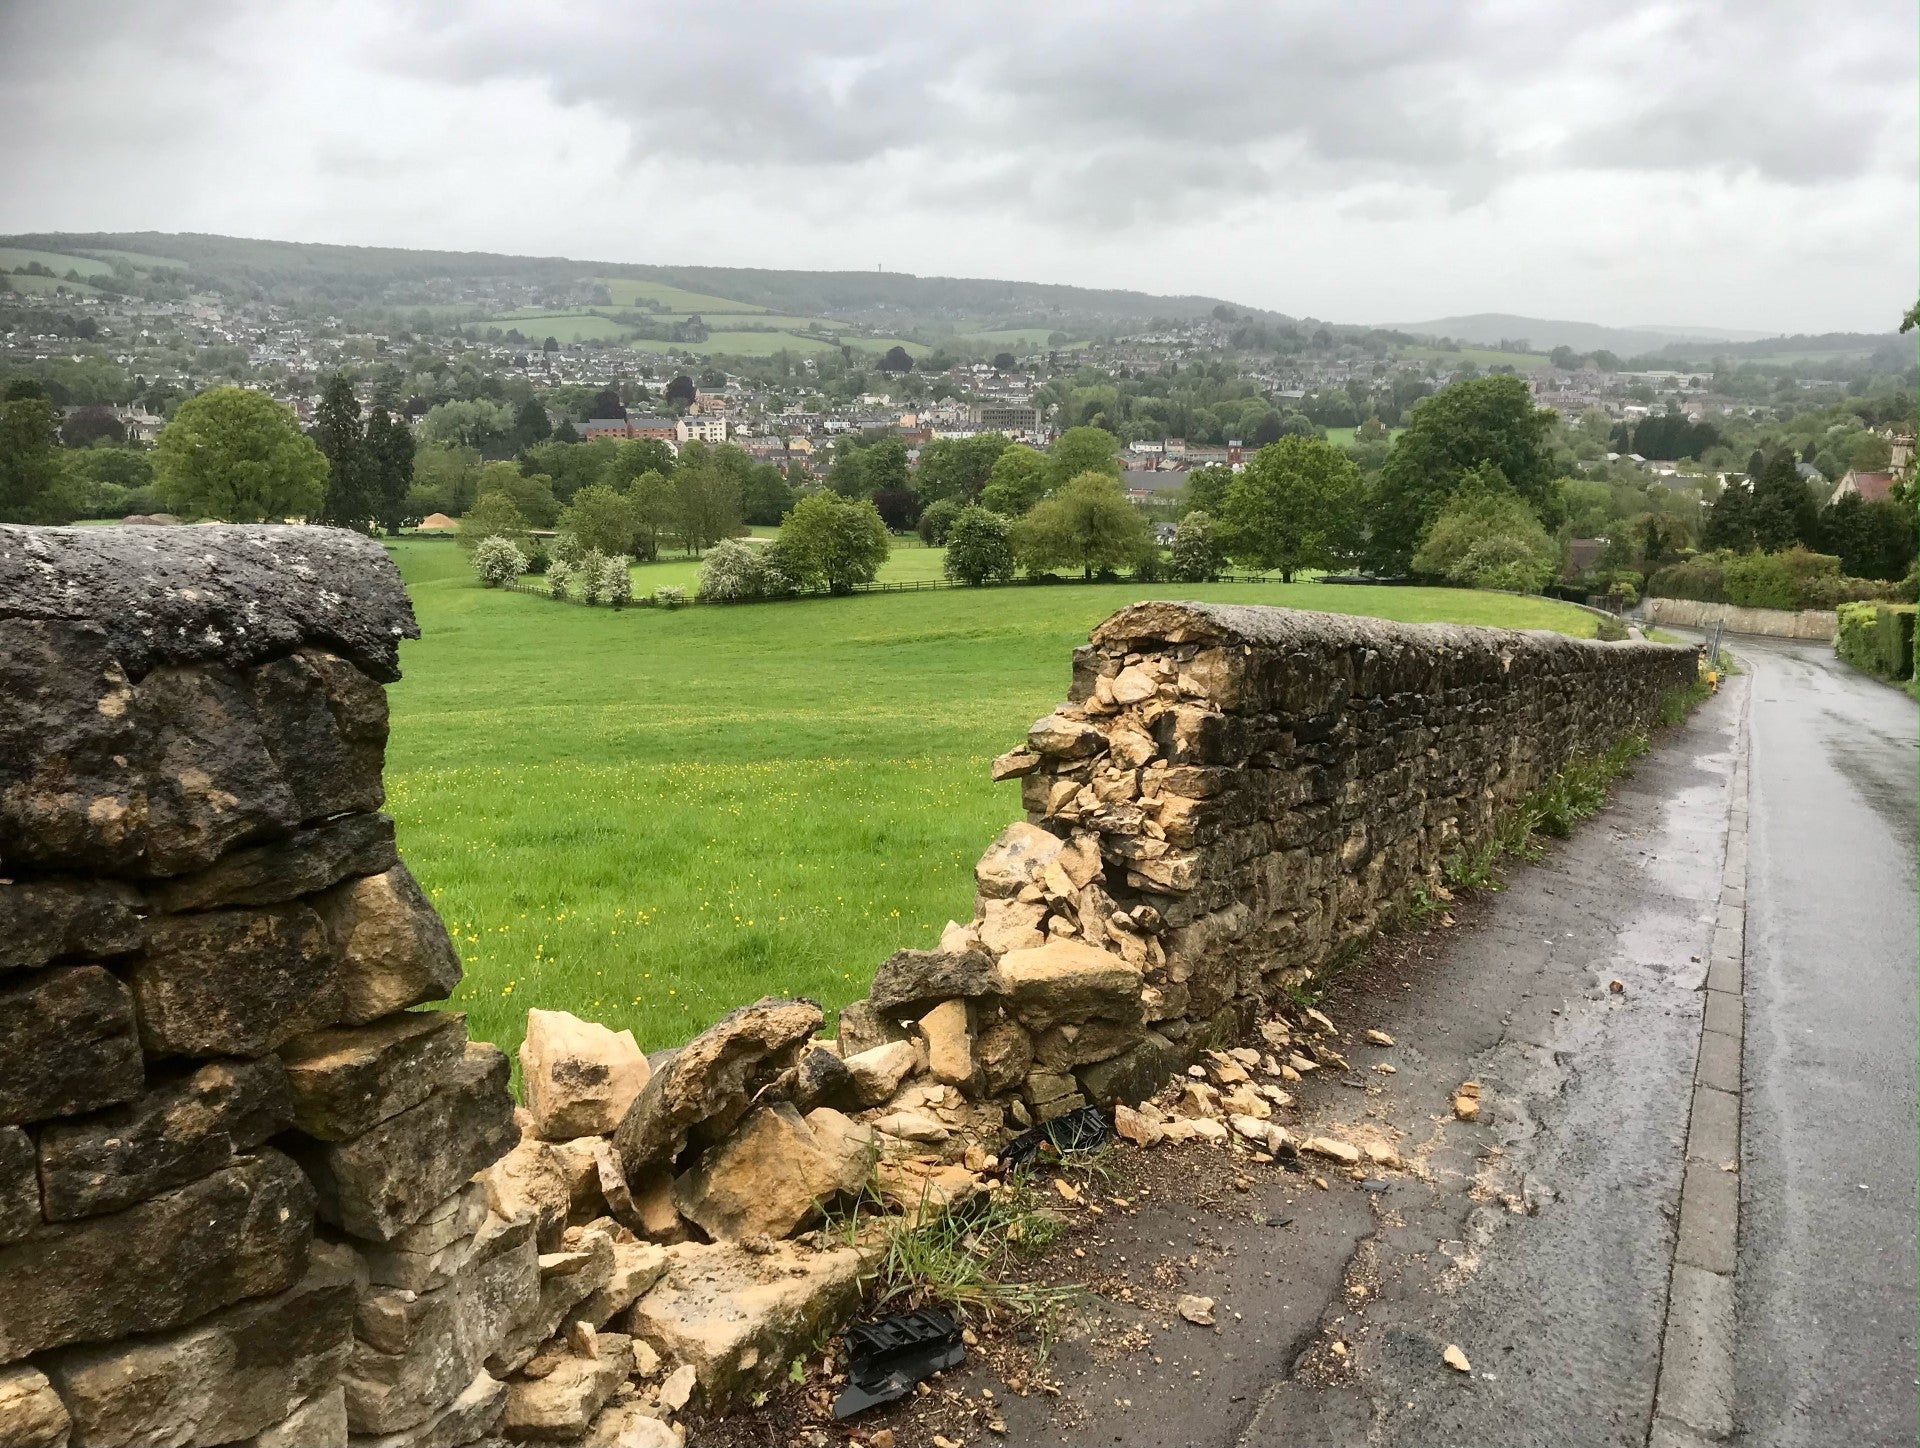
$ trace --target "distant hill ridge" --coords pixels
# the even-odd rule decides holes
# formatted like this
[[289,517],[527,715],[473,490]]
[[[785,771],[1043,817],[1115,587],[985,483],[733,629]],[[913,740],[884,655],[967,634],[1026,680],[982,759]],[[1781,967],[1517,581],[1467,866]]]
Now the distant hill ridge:
[[1620,327],[1498,313],[1481,313],[1414,322],[1381,324],[1394,330],[1475,345],[1494,346],[1504,340],[1525,340],[1536,353],[1564,345],[1584,354],[1604,349],[1622,357],[1661,354],[1674,358],[1707,359],[1714,355],[1753,356],[1777,352],[1873,353],[1896,339],[1898,334],[1833,333],[1791,337],[1757,331],[1701,326],[1647,325]]

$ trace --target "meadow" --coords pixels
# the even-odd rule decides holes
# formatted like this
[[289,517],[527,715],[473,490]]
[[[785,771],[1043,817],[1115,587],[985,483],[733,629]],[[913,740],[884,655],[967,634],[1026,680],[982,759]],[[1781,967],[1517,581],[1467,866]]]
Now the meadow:
[[83,277],[112,274],[111,264],[97,258],[25,248],[0,247],[0,272],[10,272],[15,268],[37,263],[51,269],[57,277],[64,278],[70,270]]
[[782,350],[794,352],[838,352],[843,344],[860,351],[879,354],[898,344],[916,359],[928,355],[931,349],[920,343],[893,337],[872,337],[843,334],[839,341],[775,330],[712,331],[707,341],[698,343],[673,342],[647,338],[633,338],[628,345],[637,350],[691,353],[704,356],[725,355],[748,357],[769,357]]
[[[1015,785],[989,783],[987,765],[1065,695],[1072,649],[1102,617],[1142,597],[1190,597],[1311,607],[1419,621],[1457,620],[1591,634],[1592,616],[1545,600],[1460,591],[1288,585],[1070,585],[864,596],[736,607],[612,612],[480,589],[456,544],[403,539],[390,545],[408,582],[424,637],[402,645],[403,679],[393,686],[387,796],[407,859],[453,930],[468,973],[453,1002],[470,1013],[474,1033],[514,1050],[529,1006],[569,1009],[633,1031],[648,1050],[681,1042],[725,1012],[764,993],[807,993],[833,1008],[863,993],[875,966],[897,947],[934,945],[946,919],[971,917],[973,861],[1020,808]],[[925,567],[935,550],[902,550],[900,565]]]
[[1489,348],[1465,346],[1455,349],[1445,349],[1423,346],[1409,346],[1400,348],[1398,355],[1404,358],[1436,361],[1454,366],[1471,363],[1483,370],[1502,365],[1510,366],[1520,373],[1542,369],[1552,364],[1545,354],[1505,351]]

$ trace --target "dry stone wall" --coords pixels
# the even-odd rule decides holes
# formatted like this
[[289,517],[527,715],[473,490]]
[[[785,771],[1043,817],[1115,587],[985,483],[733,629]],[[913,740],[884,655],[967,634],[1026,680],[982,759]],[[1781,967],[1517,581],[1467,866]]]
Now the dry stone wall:
[[445,929],[398,857],[382,803],[385,693],[413,620],[396,573],[378,546],[329,529],[0,529],[0,1441],[12,1444],[362,1444],[446,1448],[481,1440],[673,1444],[677,1411],[735,1403],[856,1306],[872,1243],[821,1228],[825,1209],[856,1194],[915,1217],[996,1186],[994,1154],[1011,1133],[1086,1103],[1140,1102],[1208,1047],[1241,1035],[1277,982],[1329,959],[1565,762],[1650,722],[1663,695],[1692,681],[1692,651],[1483,630],[1416,628],[1269,609],[1150,603],[1116,614],[1075,657],[1071,697],[996,764],[1028,809],[980,859],[975,918],[949,925],[937,950],[897,952],[827,1037],[815,1002],[769,999],[740,1008],[679,1050],[644,1057],[629,1033],[536,1009],[521,1054],[527,1108],[508,1096],[508,1062],[448,1011],[413,1009],[450,993],[460,969]]

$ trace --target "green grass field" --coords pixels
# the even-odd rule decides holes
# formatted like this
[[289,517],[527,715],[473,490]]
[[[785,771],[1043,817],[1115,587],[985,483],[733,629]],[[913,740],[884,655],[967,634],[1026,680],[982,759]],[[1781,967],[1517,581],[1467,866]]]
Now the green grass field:
[[[403,679],[393,686],[387,796],[407,859],[454,931],[468,971],[454,1003],[470,1012],[474,1033],[515,1049],[528,1006],[564,1008],[633,1030],[648,1049],[681,1042],[731,1008],[769,992],[812,994],[831,1008],[863,993],[875,966],[896,947],[932,945],[947,918],[970,918],[973,862],[998,830],[1021,813],[1015,787],[990,784],[986,765],[1065,695],[1072,649],[1098,620],[1139,597],[1193,597],[1331,608],[1418,621],[1451,619],[1592,633],[1592,616],[1543,600],[1462,591],[1267,585],[1097,585],[878,595],[744,607],[611,612],[484,590],[473,582],[463,550],[443,542],[401,540],[391,546],[409,583],[424,637],[402,646]],[[927,566],[932,549],[899,553],[899,566]]]
[[0,272],[9,272],[18,267],[38,263],[49,268],[59,277],[65,277],[68,271],[75,271],[82,277],[111,274],[112,268],[109,263],[92,257],[20,248],[0,247]]
[[768,309],[761,306],[683,290],[659,282],[629,278],[594,278],[596,282],[606,286],[614,306],[631,307],[642,301],[658,303],[667,310],[680,312],[763,313]]
[[5,279],[8,285],[19,293],[43,296],[51,296],[63,290],[68,294],[77,296],[100,295],[99,288],[86,283],[78,283],[62,278],[52,278],[36,275],[6,274]]
[[629,328],[602,314],[582,311],[561,313],[520,310],[487,318],[489,325],[499,325],[503,329],[516,328],[537,343],[550,335],[563,345],[586,340],[615,340],[628,336]]
[[843,343],[860,351],[880,354],[898,343],[916,358],[926,356],[931,349],[922,344],[898,338],[876,338],[860,336],[843,336],[840,342],[775,330],[747,331],[727,331],[713,330],[705,343],[685,343],[646,338],[633,338],[629,345],[637,350],[657,352],[688,352],[705,356],[721,354],[748,357],[768,357],[781,350],[796,352],[837,352]]
[[[1354,442],[1357,429],[1350,427],[1344,428],[1326,428],[1325,435],[1327,440],[1337,446],[1350,446]],[[1394,440],[1406,431],[1406,427],[1395,427],[1389,430],[1388,442]]]
[[1542,369],[1550,365],[1548,357],[1543,354],[1501,351],[1496,349],[1465,346],[1451,351],[1432,347],[1412,346],[1400,348],[1399,355],[1406,358],[1429,360],[1456,365],[1469,362],[1484,370],[1497,365],[1508,365],[1522,372]]
[[149,270],[158,269],[185,269],[189,264],[176,259],[117,249],[88,249],[87,256],[115,259],[126,262],[136,267]]

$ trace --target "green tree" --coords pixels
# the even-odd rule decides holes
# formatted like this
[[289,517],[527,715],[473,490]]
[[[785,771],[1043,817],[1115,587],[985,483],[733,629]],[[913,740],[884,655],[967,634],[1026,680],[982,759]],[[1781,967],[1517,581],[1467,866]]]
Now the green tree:
[[1080,566],[1086,578],[1133,564],[1151,543],[1151,528],[1144,516],[1127,501],[1116,477],[1102,471],[1088,471],[1074,478],[1034,506],[1015,529],[1015,552],[1028,572],[1043,572],[1059,567]]
[[847,593],[854,584],[872,582],[888,555],[890,543],[886,527],[870,501],[845,499],[824,491],[799,500],[783,525],[779,537],[782,566],[802,586],[824,586],[832,593]]
[[1046,456],[1029,447],[1016,444],[1003,450],[991,466],[988,481],[979,497],[982,505],[1008,518],[1022,517],[1048,492],[1050,475]]
[[1769,457],[1757,481],[1753,483],[1750,514],[1751,546],[1765,552],[1780,551],[1798,544],[1811,545],[1816,539],[1818,524],[1818,506],[1800,474],[1791,448],[1778,448]]
[[395,417],[383,406],[376,404],[369,413],[366,424],[364,456],[367,464],[376,519],[390,536],[397,535],[409,516],[408,504],[414,480],[415,446],[413,435],[403,418]]
[[205,390],[184,402],[160,434],[154,450],[155,484],[174,512],[235,522],[254,522],[315,515],[324,499],[328,460],[302,431],[290,410],[259,392],[232,386]]
[[588,549],[597,550],[605,554],[625,556],[631,553],[639,530],[633,498],[602,482],[582,489],[560,515],[557,526],[561,533],[570,534]]
[[1206,512],[1217,518],[1224,507],[1227,490],[1234,476],[1229,468],[1217,464],[1190,472],[1184,487],[1185,502],[1188,507]]
[[627,494],[633,509],[634,527],[633,556],[644,563],[656,560],[663,542],[674,532],[679,498],[672,482],[660,472],[650,470],[633,479],[628,485]]
[[1534,407],[1526,382],[1516,376],[1500,375],[1461,380],[1415,405],[1406,431],[1394,444],[1374,486],[1367,557],[1374,568],[1394,573],[1406,570],[1430,521],[1440,512],[1465,474],[1484,463],[1496,467],[1516,494],[1538,511],[1546,505],[1555,470],[1549,445],[1554,413]]
[[518,546],[527,540],[529,531],[526,518],[508,495],[498,490],[479,494],[470,511],[460,518],[459,543],[472,550],[489,538],[499,537]]
[[922,540],[930,546],[943,546],[946,542],[952,524],[962,510],[962,504],[951,498],[943,498],[933,502],[924,509],[917,524],[917,531]]
[[744,457],[737,448],[709,448],[695,440],[687,443],[671,480],[676,494],[675,528],[684,548],[696,556],[713,543],[739,532],[742,520],[740,471],[730,465],[729,453]]
[[947,529],[943,571],[948,579],[974,586],[990,582],[1005,582],[1013,577],[1016,561],[1012,544],[1012,525],[1001,515],[976,504],[960,509]]
[[1431,521],[1410,563],[1415,571],[1474,586],[1536,593],[1551,580],[1559,561],[1559,549],[1530,505],[1512,489],[1496,467],[1485,463],[1462,478],[1443,510]]
[[1046,458],[1050,490],[1057,489],[1089,472],[1103,473],[1117,479],[1121,472],[1117,454],[1117,440],[1113,434],[1097,427],[1079,426],[1069,428],[1047,448]]
[[971,437],[935,439],[922,448],[919,463],[914,476],[915,491],[930,503],[944,498],[963,503],[976,499],[988,482],[994,463],[1013,443],[1003,433],[980,433]]
[[1222,532],[1207,512],[1195,508],[1186,513],[1177,524],[1170,549],[1169,568],[1173,580],[1183,582],[1210,582],[1217,577],[1226,559],[1225,541]]
[[344,373],[337,373],[326,383],[315,417],[313,440],[328,462],[325,493],[317,522],[365,533],[375,513],[364,422],[352,383]]
[[58,445],[61,417],[59,409],[42,394],[9,388],[8,400],[0,404],[0,523],[65,523],[75,516],[70,490],[63,488]]
[[407,494],[406,511],[410,516],[421,519],[438,512],[457,519],[470,509],[476,496],[476,481],[480,462],[478,454],[472,449],[429,444],[418,449],[414,456],[412,468],[413,483]]
[[421,423],[421,437],[426,441],[439,444],[472,447],[486,456],[501,457],[513,451],[513,416],[506,404],[482,398],[470,401],[454,400],[441,403],[428,410]]
[[507,461],[495,461],[481,466],[476,477],[476,497],[483,497],[490,493],[501,493],[510,498],[531,527],[547,529],[553,526],[558,516],[558,505],[553,494],[551,479],[544,474],[529,476]]
[[751,525],[774,526],[779,524],[794,504],[796,494],[777,467],[770,463],[760,463],[752,467],[742,487],[742,512],[744,521]]
[[513,440],[519,449],[530,447],[546,440],[551,436],[552,428],[545,409],[536,399],[529,397],[520,407],[515,415],[513,429]]
[[1258,569],[1279,569],[1286,583],[1301,569],[1333,567],[1355,552],[1362,524],[1366,492],[1359,470],[1343,450],[1321,439],[1286,437],[1259,450],[1227,487],[1222,516],[1227,550],[1235,560]]

